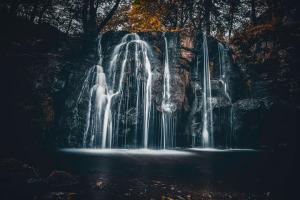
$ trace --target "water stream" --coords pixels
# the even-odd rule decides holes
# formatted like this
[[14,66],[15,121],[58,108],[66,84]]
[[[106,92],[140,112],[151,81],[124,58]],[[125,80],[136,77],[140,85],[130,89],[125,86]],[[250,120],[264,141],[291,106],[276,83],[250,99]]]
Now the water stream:
[[209,65],[209,61],[208,48],[206,35],[204,33],[203,40],[203,46],[202,44],[203,50],[203,118],[202,139],[202,144],[204,148],[209,147],[213,147],[214,143],[213,136],[213,112],[212,101],[211,82],[211,78]]

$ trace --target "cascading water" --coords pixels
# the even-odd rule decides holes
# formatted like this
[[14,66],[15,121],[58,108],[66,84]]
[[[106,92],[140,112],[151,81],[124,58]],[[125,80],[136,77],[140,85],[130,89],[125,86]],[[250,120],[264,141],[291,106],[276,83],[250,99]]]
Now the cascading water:
[[[200,119],[194,116],[194,121],[192,124],[197,130],[201,132],[200,142],[197,142],[197,135],[192,132],[192,146],[198,146],[201,141],[201,146],[205,148],[212,148],[216,145],[224,145],[226,147],[231,147],[232,143],[232,137],[233,115],[232,102],[230,94],[228,90],[228,81],[229,79],[228,74],[230,66],[230,57],[228,53],[228,49],[224,47],[221,43],[218,43],[218,61],[213,58],[209,60],[207,37],[204,33],[201,48],[202,46],[202,56],[200,55],[197,59],[197,64],[193,75],[195,79],[193,83],[194,104],[193,105],[194,112],[201,113],[202,118]],[[210,62],[212,63],[211,67],[215,66],[217,62],[219,66],[219,73],[213,73],[214,68],[210,68]],[[215,145],[215,137],[217,137],[217,141]],[[199,127],[199,120],[201,120],[201,124]],[[200,109],[198,105],[203,105]],[[202,61],[204,65],[200,65]],[[224,143],[220,143],[220,141],[224,141]],[[197,128],[197,127],[203,128],[201,129]]]
[[161,104],[162,110],[162,130],[161,145],[163,149],[170,148],[174,147],[175,143],[176,127],[176,123],[174,123],[174,120],[173,113],[176,109],[176,107],[172,102],[171,98],[170,85],[170,78],[171,78],[169,62],[168,41],[166,36],[165,33],[163,35],[165,47],[164,69],[163,88],[163,93],[162,106]]
[[101,41],[102,35],[99,36],[98,51],[99,61],[96,65],[89,69],[85,80],[84,81],[82,89],[77,100],[77,105],[83,101],[85,96],[83,96],[87,91],[88,101],[88,106],[87,110],[86,123],[83,136],[83,147],[93,147],[100,146],[100,137],[103,133],[103,129],[106,127],[103,121],[110,114],[107,108],[109,105],[109,97],[107,88],[106,77],[102,65],[102,56]]
[[211,86],[210,72],[209,65],[209,61],[208,48],[206,35],[204,33],[203,38],[203,42],[202,46],[203,50],[203,114],[203,118],[202,139],[202,143],[203,147],[213,147],[214,142],[213,137],[213,114]]
[[[102,64],[103,60],[102,56],[101,37],[99,39],[99,45],[98,49],[99,57],[99,61],[97,65],[91,68],[88,72],[78,99],[78,104],[83,100],[83,96],[89,89],[86,123],[83,138],[83,147],[94,147],[109,148],[122,146],[127,147],[128,143],[127,138],[127,133],[121,132],[121,129],[126,129],[128,122],[127,114],[130,112],[131,108],[129,108],[131,93],[130,88],[133,82],[127,72],[131,70],[130,65],[131,61],[130,54],[131,47],[134,46],[135,57],[134,57],[137,94],[135,103],[136,107],[136,126],[134,142],[136,147],[138,146],[138,138],[139,127],[142,127],[143,137],[142,148],[148,148],[149,130],[149,126],[152,102],[152,71],[149,57],[151,50],[148,44],[140,38],[136,33],[124,35],[120,43],[114,48],[108,70],[108,76],[110,81],[106,82],[106,76],[103,70]],[[124,121],[125,116],[125,127],[120,128],[120,121]],[[144,116],[142,122],[138,117],[141,113]],[[123,142],[120,143],[119,139],[123,133]]]
[[[111,37],[106,35],[99,37],[98,53],[99,61],[87,71],[82,88],[77,100],[77,113],[80,108],[84,114],[85,122],[81,121],[83,132],[82,137],[74,136],[82,140],[82,148],[151,148],[166,149],[175,148],[180,141],[184,145],[201,146],[205,148],[210,148],[220,144],[221,140],[226,141],[226,145],[231,145],[232,129],[232,102],[228,85],[230,61],[227,48],[218,43],[219,69],[219,74],[214,73],[210,67],[216,64],[216,56],[212,55],[213,59],[209,60],[208,47],[208,39],[204,34],[201,46],[201,55],[197,55],[197,65],[193,68],[192,77],[193,99],[190,117],[191,123],[190,136],[183,135],[175,129],[182,128],[177,122],[177,117],[181,117],[181,108],[177,109],[179,98],[182,102],[187,96],[181,91],[176,91],[182,80],[176,73],[182,69],[176,68],[178,60],[172,60],[178,57],[176,53],[177,42],[176,37],[168,38],[169,34],[140,36],[134,32],[123,36],[119,43],[112,46],[105,37]],[[153,40],[152,47],[140,37],[149,39],[159,36],[159,42]],[[183,142],[177,138],[188,139]],[[104,54],[102,56],[102,44]],[[228,127],[230,123],[230,132]]]
[[224,93],[226,97],[230,104],[229,119],[229,125],[230,129],[226,136],[226,145],[231,147],[232,145],[232,136],[233,118],[233,109],[232,100],[230,95],[228,91],[228,79],[227,75],[228,69],[230,66],[230,62],[228,53],[228,49],[224,47],[224,45],[218,42],[219,65],[220,75],[219,80],[222,84]]
[[231,102],[231,98],[228,92],[228,86],[227,81],[226,70],[227,62],[226,64],[227,51],[222,43],[218,43],[219,61],[220,78],[219,79],[223,86],[224,93],[230,102]]
[[[121,107],[124,106],[123,101],[125,90],[129,91],[130,81],[128,77],[124,77],[129,58],[129,50],[130,46],[134,45],[135,55],[136,73],[142,73],[145,80],[142,83],[138,74],[137,76],[136,87],[139,88],[136,100],[136,112],[141,113],[139,102],[143,101],[143,111],[142,109],[143,117],[143,147],[148,148],[149,129],[150,113],[152,95],[152,74],[150,61],[148,55],[151,51],[150,47],[145,41],[141,40],[137,34],[126,34],[122,39],[121,43],[115,47],[112,55],[112,59],[109,70],[110,74],[109,76],[113,78],[113,82],[111,88],[112,92],[112,96],[119,96],[119,99],[117,108],[116,119],[114,119],[115,125],[114,133],[117,138],[120,134],[120,123],[119,125],[122,109],[121,111]],[[123,57],[121,63],[121,71],[119,74],[119,81],[120,82],[116,83],[116,79],[118,71],[117,67],[122,53],[123,53]],[[128,103],[130,94],[131,93],[127,92],[127,99],[125,99],[125,113],[128,114]],[[127,146],[126,132],[124,138],[124,146]],[[140,95],[140,89],[142,86],[142,95]],[[127,115],[125,120],[127,125]],[[122,52],[125,47],[125,53]],[[123,78],[127,78],[126,82]],[[133,140],[137,141],[137,137]],[[139,124],[137,121],[137,127]],[[109,138],[113,138],[112,136]],[[106,147],[102,146],[104,148]]]

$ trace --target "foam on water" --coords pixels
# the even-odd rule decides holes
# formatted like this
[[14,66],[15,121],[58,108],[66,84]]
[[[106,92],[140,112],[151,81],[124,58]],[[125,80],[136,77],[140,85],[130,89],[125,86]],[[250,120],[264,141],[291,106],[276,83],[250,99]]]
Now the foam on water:
[[94,149],[88,148],[63,148],[58,150],[61,152],[76,154],[95,155],[113,155],[111,154],[118,155],[144,155],[163,156],[167,155],[182,156],[189,156],[194,154],[192,152],[176,150],[164,150],[142,149],[98,149],[92,148]]
[[188,150],[196,151],[209,152],[256,152],[259,150],[251,149],[226,149],[210,148],[189,148]]

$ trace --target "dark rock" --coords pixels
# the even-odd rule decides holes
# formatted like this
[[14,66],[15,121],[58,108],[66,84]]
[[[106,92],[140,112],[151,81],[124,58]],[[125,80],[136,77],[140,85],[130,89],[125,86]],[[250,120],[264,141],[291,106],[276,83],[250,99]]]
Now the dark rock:
[[73,200],[77,199],[77,195],[76,193],[68,192],[51,192],[49,193],[45,195],[44,195],[40,198],[38,199],[45,200]]
[[36,171],[35,168],[21,161],[17,160],[13,158],[8,158],[10,159],[5,159],[0,162],[0,181],[3,183],[7,184],[22,183],[32,183],[39,182],[40,180],[39,176]]
[[46,183],[52,187],[67,187],[75,185],[78,183],[77,179],[69,173],[68,173],[64,171],[53,171],[45,180]]
[[238,101],[233,104],[233,133],[235,144],[239,147],[257,147],[258,143],[258,138],[262,128],[262,122],[266,114],[267,109],[265,105],[265,101],[261,99],[243,99]]
[[245,112],[253,110],[256,110],[262,107],[263,106],[262,102],[258,99],[243,99],[241,100],[240,100],[235,103],[234,104],[234,111],[239,111],[243,112],[243,111]]

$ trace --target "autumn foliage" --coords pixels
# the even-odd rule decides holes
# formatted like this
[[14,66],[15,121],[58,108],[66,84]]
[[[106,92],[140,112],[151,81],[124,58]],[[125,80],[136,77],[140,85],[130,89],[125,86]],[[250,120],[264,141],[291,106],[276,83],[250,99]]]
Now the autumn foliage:
[[167,12],[163,11],[167,8],[166,7],[149,0],[137,0],[132,3],[130,10],[129,9],[128,14],[129,24],[128,31],[133,32],[146,32],[153,31],[164,32],[168,31],[171,32],[175,31],[179,31],[179,28],[168,28],[162,24],[164,23],[160,22],[162,21],[164,17],[163,14]]

